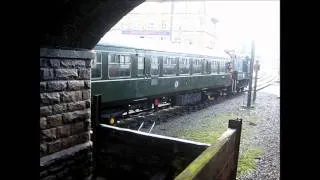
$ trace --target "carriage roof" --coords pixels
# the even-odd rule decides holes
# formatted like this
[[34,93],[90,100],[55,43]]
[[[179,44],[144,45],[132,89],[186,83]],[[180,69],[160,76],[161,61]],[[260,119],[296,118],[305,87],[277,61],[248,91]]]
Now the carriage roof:
[[214,50],[196,48],[194,47],[183,47],[182,45],[178,44],[174,44],[161,41],[154,40],[136,39],[115,39],[113,40],[109,38],[110,39],[106,39],[102,38],[98,44],[98,45],[107,46],[120,47],[146,50],[155,51],[167,52],[174,53],[181,53],[193,55],[207,56],[214,57],[229,59],[230,57],[222,50],[212,49]]

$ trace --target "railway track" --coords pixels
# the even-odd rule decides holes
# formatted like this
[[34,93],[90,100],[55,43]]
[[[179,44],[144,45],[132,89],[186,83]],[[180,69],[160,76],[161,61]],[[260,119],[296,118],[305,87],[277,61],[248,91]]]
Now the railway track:
[[[154,109],[147,111],[141,111],[137,113],[133,113],[126,117],[120,120],[116,126],[124,128],[132,129],[144,132],[151,133],[154,126],[168,121],[171,119],[181,116],[187,115],[200,110],[225,101],[244,94],[249,91],[247,90],[239,93],[226,96],[220,96],[214,100],[210,100],[199,102],[195,104],[183,106],[172,106],[169,104],[164,105],[156,111]],[[261,90],[273,84],[276,80],[278,76],[272,75],[264,74],[265,77],[260,77],[260,80],[258,80],[257,91]]]
[[216,98],[218,99],[205,101],[195,104],[183,106],[170,106],[166,108],[155,111],[148,111],[134,115],[128,118],[124,119],[117,124],[117,126],[146,132],[150,133],[155,125],[158,124],[169,121],[169,120],[174,118],[192,113],[208,107],[218,103],[220,103],[236,96],[239,96],[244,93],[240,93],[238,94],[226,96]]
[[271,85],[277,80],[278,76],[275,74],[269,74],[265,73],[264,76],[259,77],[261,78],[258,77],[257,87],[257,91],[261,90]]

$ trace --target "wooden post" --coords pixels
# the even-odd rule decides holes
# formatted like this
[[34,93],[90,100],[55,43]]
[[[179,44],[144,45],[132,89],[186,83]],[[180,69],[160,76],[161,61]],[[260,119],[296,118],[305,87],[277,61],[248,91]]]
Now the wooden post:
[[241,136],[242,123],[242,119],[238,119],[234,120],[229,120],[228,128],[233,129],[237,130],[236,131],[235,149],[235,152],[234,157],[235,155],[234,162],[235,160],[234,165],[235,166],[231,174],[229,179],[231,180],[235,180],[236,179],[238,163],[239,153],[240,144]]
[[97,126],[99,125],[100,121],[101,114],[100,109],[101,99],[101,95],[94,95],[93,98],[91,111],[91,115],[92,137],[91,139],[93,143],[92,151],[93,163],[93,179],[96,179],[97,177],[97,160],[98,162],[97,153],[97,145],[98,147],[97,140]]

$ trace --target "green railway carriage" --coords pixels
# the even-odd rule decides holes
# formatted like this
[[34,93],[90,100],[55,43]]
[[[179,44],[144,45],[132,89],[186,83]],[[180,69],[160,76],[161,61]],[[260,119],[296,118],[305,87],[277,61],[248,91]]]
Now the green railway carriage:
[[[129,110],[138,108],[142,109],[156,107],[162,101],[168,101],[175,104],[179,96],[189,94],[194,95],[194,101],[201,100],[198,98],[200,92],[202,100],[204,94],[209,96],[221,93],[231,87],[232,83],[232,75],[229,71],[228,63],[232,60],[226,56],[220,56],[210,55],[203,53],[186,53],[176,50],[171,49],[166,51],[143,48],[135,48],[110,44],[99,44],[95,47],[96,57],[92,63],[92,68],[91,72],[92,80],[92,95],[101,94],[102,96],[101,104],[105,111],[106,118],[113,119],[121,116],[124,112],[128,112]],[[246,72],[242,72],[238,74],[239,83],[246,78]]]
[[233,59],[234,73],[236,73],[236,77],[234,78],[237,83],[235,88],[237,91],[242,90],[249,84],[249,67],[250,59],[247,57],[237,57]]

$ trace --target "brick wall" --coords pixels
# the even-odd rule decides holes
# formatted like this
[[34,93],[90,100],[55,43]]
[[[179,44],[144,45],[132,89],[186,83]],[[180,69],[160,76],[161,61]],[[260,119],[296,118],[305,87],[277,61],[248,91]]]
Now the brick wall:
[[[91,70],[90,72],[91,61],[94,57],[94,53],[90,51],[82,51],[55,49],[40,48],[40,163],[41,170],[40,175],[43,179],[55,179],[59,178],[66,179],[67,177],[74,179],[72,173],[77,171],[84,172],[84,169],[90,169],[91,158],[90,127],[90,105],[91,101],[90,94],[91,93],[90,78]],[[73,169],[70,165],[81,168],[81,170]],[[68,164],[69,169],[60,168]],[[83,174],[88,176],[91,172]],[[79,179],[78,175],[75,179]]]

